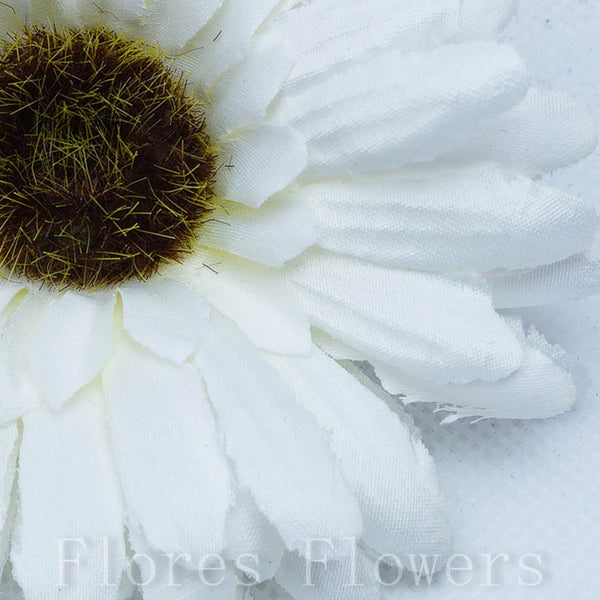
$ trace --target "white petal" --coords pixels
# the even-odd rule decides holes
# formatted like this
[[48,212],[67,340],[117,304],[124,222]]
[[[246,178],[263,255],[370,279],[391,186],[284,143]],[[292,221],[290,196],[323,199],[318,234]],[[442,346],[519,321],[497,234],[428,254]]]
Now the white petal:
[[[77,0],[81,10],[83,10],[83,18],[86,25],[90,26],[97,25],[99,21],[108,27],[118,31],[122,31],[128,34],[139,33],[141,21],[145,18],[148,8],[147,0],[98,0],[91,2],[88,0]],[[31,0],[42,5],[42,12],[47,12],[48,0]],[[133,31],[129,31],[130,27]]]
[[99,0],[95,1],[85,0],[31,0],[29,13],[27,17],[27,23],[47,26],[57,24],[72,28],[79,28],[85,26],[96,26],[100,24],[130,34],[129,25],[137,25],[147,11],[146,0]]
[[300,55],[289,82],[294,85],[311,76],[323,72],[337,64],[346,63],[393,48],[403,51],[434,48],[447,41],[462,41],[470,39],[485,39],[502,28],[514,13],[516,1],[512,0],[471,0],[467,2],[456,0],[395,0],[348,2],[344,0],[332,0],[309,3],[287,12],[276,22],[275,31],[289,40],[297,49]]
[[54,301],[32,344],[29,354],[29,365],[44,400],[57,409],[78,390],[90,381],[98,374],[108,358],[112,348],[112,324],[115,295],[111,293],[98,292],[90,294],[68,291]]
[[476,131],[483,123],[509,109],[522,99],[528,87],[528,79],[523,62],[511,48],[487,42],[474,42],[445,47],[428,52],[415,52],[406,55],[392,52],[333,73],[301,92],[282,95],[275,112],[277,122],[292,123],[308,141],[310,167],[305,177],[313,178],[399,167],[407,163],[430,160],[445,152]]
[[217,196],[256,208],[260,206],[272,195],[290,185],[307,166],[306,145],[300,136],[290,127],[268,124],[265,124],[243,130],[224,143],[221,152],[224,164],[219,171],[215,191]]
[[[315,563],[308,565],[306,560],[294,553],[286,553],[276,577],[277,582],[296,600],[380,600],[380,585],[376,578],[376,566],[375,561],[371,560],[361,548],[356,548],[356,556],[336,561],[328,559],[326,565]],[[316,561],[327,558],[325,546],[322,551],[316,550],[313,558]]]
[[237,569],[259,582],[271,579],[275,574],[281,561],[285,547],[280,535],[259,510],[251,494],[246,490],[239,490],[236,499],[230,510],[227,521],[227,557],[231,560],[236,562]]
[[219,553],[224,546],[225,520],[231,497],[229,468],[220,446],[213,417],[205,395],[203,383],[193,367],[189,365],[178,367],[147,352],[141,348],[123,342],[121,347],[104,371],[103,378],[109,413],[110,435],[129,515],[134,524],[139,524],[152,548],[157,551],[190,554],[195,562],[206,554]]
[[289,260],[295,257],[315,243],[319,235],[314,213],[309,204],[297,197],[291,198],[285,194],[274,197],[258,209],[252,208],[229,202],[221,202],[211,215],[211,220],[203,225],[201,239],[203,245],[223,250],[268,266],[281,267]]
[[[121,497],[104,428],[104,416],[99,408],[96,394],[88,388],[59,413],[44,405],[23,416],[23,436],[19,457],[20,518],[12,545],[11,558],[15,577],[28,600],[112,600],[118,598],[118,586],[101,586],[103,557],[106,549],[108,558],[106,575],[109,583],[118,583],[125,566],[125,548]],[[61,544],[65,559],[80,557],[80,567],[74,571],[69,569],[72,563],[65,564],[65,585],[59,585],[59,561]]]
[[325,536],[337,540],[360,534],[362,524],[358,505],[346,486],[323,433],[314,418],[296,404],[290,391],[272,369],[266,364],[257,351],[229,320],[215,317],[211,334],[197,355],[196,364],[204,376],[211,402],[215,409],[227,452],[234,464],[240,484],[251,492],[259,508],[277,529],[288,548],[305,551],[305,540]]
[[189,288],[174,280],[156,277],[141,284],[127,284],[120,287],[119,292],[123,301],[123,326],[135,340],[159,355],[180,364],[190,357],[207,334],[210,311],[203,299]]
[[597,131],[594,117],[590,111],[568,96],[556,92],[532,88],[522,103],[493,122],[450,153],[443,159],[453,162],[470,162],[474,160],[494,160],[520,173],[531,176],[537,176],[551,170],[569,165],[589,155],[597,145]]
[[[232,566],[226,563],[211,562],[208,555],[202,558],[201,563],[196,563],[183,553],[178,553],[170,556],[154,551],[148,543],[140,530],[131,529],[130,536],[132,546],[135,553],[134,557],[140,572],[138,581],[142,583],[140,587],[144,600],[231,600],[235,599],[236,579]],[[214,570],[200,571],[205,566]]]
[[484,292],[460,281],[418,272],[397,270],[322,251],[310,251],[286,267],[286,272],[295,285],[312,325],[345,343],[370,356],[419,376],[441,383],[452,382],[462,383],[479,379],[493,381],[508,375],[521,364],[521,346],[493,309],[491,301]]
[[377,374],[385,388],[392,394],[405,394],[405,403],[428,402],[436,403],[452,413],[444,422],[451,422],[463,417],[507,418],[518,419],[547,418],[561,413],[571,408],[575,400],[576,392],[570,373],[562,368],[564,350],[552,346],[534,329],[530,329],[525,336],[519,323],[519,338],[523,346],[523,362],[521,367],[508,377],[493,383],[475,382],[464,385],[453,385],[439,386],[413,378],[383,365],[375,365]]
[[268,106],[279,92],[294,63],[294,57],[281,40],[273,37],[259,36],[260,44],[240,63],[225,73],[214,85],[209,92],[211,108],[207,115],[207,125],[216,138],[237,129],[260,122],[266,114]]
[[510,308],[541,305],[565,299],[580,299],[594,294],[600,291],[600,237],[587,252],[573,256],[562,261],[532,269],[505,273],[499,272],[490,275],[489,284],[493,297],[494,305],[498,308]]
[[42,399],[33,379],[31,370],[28,365],[27,356],[31,342],[48,312],[51,296],[39,290],[32,290],[26,296],[10,318],[3,326],[0,338],[0,380],[2,384],[0,391],[0,426],[4,426],[19,418],[28,410],[39,404]]
[[13,300],[18,293],[27,288],[24,285],[10,281],[6,280],[0,280],[0,316]]
[[459,30],[458,39],[486,39],[493,36],[503,30],[511,19],[517,14],[518,4],[518,0],[461,0],[460,5]]
[[27,20],[29,5],[29,0],[11,0],[10,4],[7,2],[0,5],[0,36],[2,39],[6,39],[8,34],[20,31],[23,27]]
[[283,279],[279,271],[263,267],[225,254],[211,253],[207,251],[190,258],[183,267],[180,277],[199,293],[203,294],[207,301],[221,312],[233,320],[257,347],[284,354],[304,354],[310,352],[311,342],[310,327],[304,311],[292,289]]
[[18,424],[14,423],[6,427],[0,429],[0,571],[3,571],[8,555],[8,549],[13,516],[12,513],[14,498],[13,492],[14,480],[16,472],[17,458],[19,446],[19,429]]
[[153,0],[148,9],[144,24],[144,29],[146,37],[150,42],[158,44],[165,50],[179,50],[206,25],[209,20],[221,6],[224,0],[195,0],[191,3],[187,0]]
[[293,391],[298,402],[316,417],[322,429],[329,433],[332,450],[338,458],[343,474],[359,502],[364,522],[363,543],[380,555],[391,553],[403,559],[407,554],[447,555],[450,545],[450,535],[443,504],[437,484],[433,462],[414,427],[410,427],[391,411],[382,399],[378,398],[332,359],[315,348],[311,357],[305,358],[268,357],[269,361]]
[[193,80],[200,82],[206,87],[210,86],[218,76],[232,67],[242,60],[248,51],[252,37],[257,29],[281,0],[227,0],[209,23],[193,40],[191,45],[200,50],[181,57],[177,62],[184,70],[189,72]]
[[314,344],[329,356],[337,360],[342,360],[346,359],[350,361],[368,362],[369,358],[365,353],[355,349],[317,328],[312,328],[312,337]]
[[389,49],[410,50],[431,48],[447,38],[449,30],[453,30],[456,19],[452,13],[456,12],[458,1],[445,2],[422,0],[418,3],[408,0],[395,0],[359,2],[348,2],[344,0],[327,0],[319,2],[307,3],[283,14],[277,21],[274,28],[277,33],[289,40],[300,55],[287,85],[296,85],[309,78],[324,72],[336,65],[353,62]]
[[591,242],[598,225],[598,219],[592,206],[556,190],[534,183],[522,176],[507,177],[496,166],[487,164],[449,171],[413,169],[400,176],[373,179],[366,181],[323,182],[303,187],[293,198],[309,202],[314,210],[321,230],[319,245],[329,250],[352,255],[386,265],[428,270],[447,271],[470,269],[485,272],[496,268],[517,269],[551,263],[585,250]]

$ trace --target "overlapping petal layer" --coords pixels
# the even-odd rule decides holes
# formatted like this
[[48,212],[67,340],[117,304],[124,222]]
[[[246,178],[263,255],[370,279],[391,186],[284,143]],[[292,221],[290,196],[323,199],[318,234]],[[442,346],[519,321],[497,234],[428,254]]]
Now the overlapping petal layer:
[[[27,23],[76,27],[100,24],[162,46],[173,69],[180,69],[207,105],[207,124],[221,157],[215,189],[221,202],[200,234],[194,253],[150,280],[91,294],[34,289],[9,277],[0,288],[0,522],[0,562],[10,550],[15,575],[28,600],[117,598],[119,588],[91,586],[98,571],[86,564],[76,585],[57,591],[54,538],[109,539],[113,549],[109,577],[127,593],[127,559],[135,564],[145,600],[232,600],[245,582],[275,580],[297,600],[378,600],[382,593],[376,567],[380,555],[447,554],[451,541],[431,458],[401,406],[340,359],[370,360],[386,389],[410,402],[432,402],[450,412],[449,420],[465,416],[540,418],[568,409],[576,394],[562,352],[520,322],[500,316],[494,309],[536,304],[594,292],[600,287],[600,261],[592,241],[598,226],[594,211],[583,202],[533,182],[531,178],[583,157],[596,139],[588,112],[560,94],[531,89],[525,67],[513,49],[490,40],[515,13],[513,0],[331,0],[296,2],[269,0],[13,0],[0,4],[0,29],[4,37]],[[306,587],[307,539],[326,538],[331,560],[326,569],[313,564],[313,587]],[[196,572],[207,554],[223,558],[221,586],[206,585]],[[170,568],[164,554],[185,555]],[[344,586],[354,576],[364,585]]]

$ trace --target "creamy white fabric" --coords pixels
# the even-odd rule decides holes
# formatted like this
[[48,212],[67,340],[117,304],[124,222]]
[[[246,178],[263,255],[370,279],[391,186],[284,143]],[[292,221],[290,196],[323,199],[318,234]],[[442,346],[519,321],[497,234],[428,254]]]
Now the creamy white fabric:
[[591,113],[574,100],[560,93],[531,88],[521,104],[501,116],[471,139],[467,140],[448,155],[447,160],[467,163],[476,160],[493,160],[517,172],[530,176],[538,176],[548,171],[574,163],[591,153],[597,144],[597,130],[595,121]]
[[186,0],[153,0],[149,5],[144,21],[144,34],[167,51],[177,51],[184,47],[187,41],[206,25],[209,20],[220,7],[225,0],[195,0],[191,3]]
[[329,600],[343,596],[344,600],[380,600],[380,589],[375,574],[375,564],[360,547],[355,549],[355,556],[337,561],[332,561],[328,553],[326,544],[320,547],[316,544],[314,557],[316,561],[329,557],[328,564],[324,565],[317,562],[311,565],[310,572],[310,578],[307,578],[307,567],[306,560],[293,553],[286,553],[278,574],[278,581],[282,587],[291,593],[295,600]]
[[28,366],[28,352],[29,346],[37,330],[47,315],[49,298],[41,294],[35,294],[29,293],[18,306],[13,314],[7,322],[3,323],[0,339],[0,379],[2,383],[0,390],[0,426],[5,426],[17,419],[28,410],[42,402],[43,398],[33,379],[31,371]]
[[210,310],[201,297],[189,288],[176,281],[163,278],[155,278],[148,282],[124,285],[118,289],[122,300],[123,327],[134,339],[159,355],[180,364],[186,361],[193,353],[207,334]]
[[[58,413],[43,405],[23,417],[23,437],[19,454],[19,514],[12,542],[11,559],[15,576],[27,599],[38,600],[68,599],[109,600],[118,598],[118,586],[102,586],[102,571],[98,572],[97,565],[102,565],[105,549],[109,559],[106,565],[106,575],[109,583],[118,583],[125,565],[125,548],[122,500],[108,445],[96,391],[87,389]],[[83,569],[70,562],[64,563],[60,560],[78,560]],[[60,567],[64,568],[61,586]]]
[[[139,570],[139,577],[136,581],[140,582],[144,600],[203,600],[231,600],[235,597],[236,585],[236,578],[231,565],[212,562],[208,560],[197,563],[187,555],[178,553],[169,556],[155,551],[149,545],[141,532],[133,528],[130,532],[130,537],[135,553],[135,562]],[[205,566],[208,570],[200,568]]]
[[411,271],[395,270],[322,251],[311,251],[288,267],[287,274],[297,290],[312,325],[369,356],[439,383],[462,383],[479,379],[494,381],[508,375],[520,366],[522,357],[520,344],[492,308],[491,299],[482,291],[458,280]]
[[541,305],[564,299],[579,299],[597,293],[600,289],[600,239],[596,239],[593,245],[585,252],[556,263],[542,266],[537,268],[505,273],[490,273],[490,288],[492,292],[495,306],[499,308],[509,308]]
[[225,73],[215,83],[208,92],[212,109],[208,115],[207,125],[212,133],[219,136],[248,125],[260,122],[266,114],[269,105],[279,92],[294,64],[294,55],[288,49],[283,40],[275,37],[263,39],[259,38],[258,45],[245,59]]
[[275,576],[279,568],[285,549],[284,543],[276,529],[259,510],[249,490],[240,489],[237,494],[227,518],[226,537],[227,545],[226,554],[240,572],[246,574],[250,581],[262,582]]
[[516,2],[512,0],[421,0],[418,4],[409,0],[357,1],[334,0],[308,3],[300,8],[286,12],[278,20],[275,27],[292,42],[300,55],[287,85],[299,85],[305,77],[330,70],[334,65],[348,63],[371,53],[391,48],[407,51],[411,50],[433,48],[447,41],[462,41],[472,39],[483,39],[500,30],[516,12]]
[[26,21],[29,3],[28,0],[17,0],[5,5],[0,5],[0,36],[2,39],[6,39],[8,33],[18,31]]
[[409,376],[380,363],[375,363],[375,370],[385,388],[393,394],[402,394],[404,403],[433,402],[452,414],[445,418],[445,422],[451,422],[459,418],[478,416],[494,418],[502,417],[518,419],[547,418],[568,410],[575,401],[576,390],[570,373],[562,368],[560,351],[550,346],[539,333],[532,329],[525,336],[519,323],[517,331],[523,345],[523,362],[520,368],[508,377],[492,384],[477,381],[466,385],[436,386]]
[[192,39],[191,45],[196,48],[201,48],[202,52],[195,52],[183,56],[177,61],[191,76],[205,87],[213,83],[218,76],[235,65],[243,59],[251,42],[253,34],[281,0],[254,0],[250,2],[242,2],[238,0],[226,0],[221,8],[202,31]]
[[301,304],[295,294],[284,282],[277,271],[219,253],[202,253],[187,262],[175,275],[190,282],[218,311],[235,320],[237,325],[257,347],[283,354],[305,354],[310,351],[311,343],[310,325]]
[[256,208],[262,205],[269,197],[291,184],[306,167],[306,146],[298,134],[292,128],[281,125],[264,124],[244,130],[232,138],[225,141],[220,153],[222,162],[221,170],[227,174],[218,178],[216,192],[222,198],[238,202]]
[[19,430],[17,422],[0,429],[0,529],[0,571],[3,571],[9,552],[9,540],[11,531],[13,515],[13,511],[15,503],[12,499],[12,495],[16,470],[16,466],[19,447]]
[[275,119],[279,122],[292,122],[307,140],[310,167],[306,177],[311,179],[339,174],[355,174],[370,170],[397,168],[409,162],[431,160],[472,134],[484,123],[516,105],[526,93],[528,81],[524,64],[511,48],[487,42],[474,42],[450,46],[426,52],[401,53],[391,52],[370,57],[316,82],[303,92],[285,94],[276,108]]
[[130,521],[142,530],[150,546],[158,552],[189,554],[196,564],[207,554],[220,552],[224,545],[225,520],[231,497],[229,468],[221,449],[214,421],[200,378],[190,364],[177,367],[123,341],[117,353],[102,375],[108,409],[111,442]]
[[269,360],[293,391],[298,402],[315,416],[322,428],[329,432],[331,447],[338,459],[343,473],[359,502],[364,521],[363,543],[381,554],[392,553],[401,558],[409,554],[433,554],[446,555],[450,547],[450,537],[440,495],[435,483],[433,464],[415,429],[406,425],[378,398],[335,362],[315,348],[311,356],[306,358],[279,358],[271,356]]
[[227,453],[235,465],[238,482],[251,492],[259,508],[277,529],[289,549],[305,552],[307,539],[320,538],[325,530],[334,541],[362,534],[362,517],[357,503],[344,481],[338,465],[329,449],[326,436],[312,416],[297,406],[289,389],[233,324],[215,315],[209,338],[196,357],[196,363],[204,378],[211,402],[215,409]]
[[115,295],[110,293],[81,294],[73,291],[68,291],[51,303],[50,309],[33,340],[29,354],[29,365],[33,376],[45,400],[57,409],[78,390],[97,375],[108,358],[112,347],[112,324]]
[[[532,182],[529,178],[583,156],[595,143],[589,114],[562,96],[530,89],[525,65],[512,49],[491,41],[515,11],[513,0],[193,0],[37,0],[8,2],[29,23],[102,24],[134,38],[162,45],[172,69],[183,71],[193,93],[206,93],[207,124],[220,157],[215,187],[219,201],[190,256],[160,272],[163,277],[98,294],[30,289],[14,298],[20,284],[0,286],[0,476],[0,516],[9,516],[1,541],[13,534],[11,554],[26,599],[125,600],[132,586],[91,589],[95,567],[85,564],[78,587],[57,591],[50,542],[60,536],[99,538],[105,529],[116,545],[109,578],[117,583],[125,566],[125,540],[141,577],[153,581],[142,589],[145,600],[232,600],[245,595],[235,576],[265,581],[272,577],[298,600],[380,600],[382,590],[375,578],[376,554],[449,553],[450,536],[431,458],[413,424],[393,400],[345,363],[345,370],[317,346],[339,359],[372,360],[388,392],[444,406],[450,417],[544,417],[568,409],[575,396],[565,355],[535,331],[494,311],[595,290],[600,280],[600,262],[591,243],[598,220],[585,203]],[[313,567],[315,587],[305,587],[307,538],[331,538],[331,564]],[[224,555],[223,585],[213,588],[201,583],[194,568],[207,553]],[[23,442],[19,457],[21,494],[9,499],[19,427],[22,418]],[[172,569],[181,586],[170,586],[163,553],[190,554]],[[0,3],[0,32],[14,27],[12,10]],[[364,586],[343,585],[354,574]],[[10,512],[20,511],[14,529]]]
[[508,176],[495,165],[483,164],[461,169],[407,169],[401,176],[373,177],[364,180],[324,182],[303,187],[296,195],[297,199],[309,202],[316,214],[321,234],[319,245],[330,250],[355,256],[386,265],[437,271],[449,271],[471,269],[483,272],[498,268],[513,269],[548,264],[583,251],[589,246],[598,227],[598,219],[592,206],[578,199],[537,184],[522,176]]
[[15,297],[21,290],[25,289],[23,285],[9,281],[0,281],[0,317],[4,310],[8,307],[11,302]]
[[289,260],[297,256],[316,242],[319,236],[319,230],[311,207],[296,196],[290,199],[286,193],[274,197],[258,209],[248,207],[230,202],[223,202],[213,211],[210,222],[203,227],[202,243],[206,245],[226,251],[268,266],[281,267]]

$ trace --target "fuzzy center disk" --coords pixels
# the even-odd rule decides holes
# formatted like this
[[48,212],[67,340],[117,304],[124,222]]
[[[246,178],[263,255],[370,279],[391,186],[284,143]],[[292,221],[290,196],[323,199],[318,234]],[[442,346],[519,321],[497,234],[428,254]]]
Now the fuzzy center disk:
[[0,53],[0,265],[6,272],[49,285],[90,289],[117,284],[130,278],[148,279],[163,263],[179,259],[192,248],[198,227],[206,220],[212,206],[215,157],[205,131],[202,105],[187,94],[185,81],[169,70],[165,59],[156,48],[124,38],[103,28],[61,31],[34,27],[4,45]]

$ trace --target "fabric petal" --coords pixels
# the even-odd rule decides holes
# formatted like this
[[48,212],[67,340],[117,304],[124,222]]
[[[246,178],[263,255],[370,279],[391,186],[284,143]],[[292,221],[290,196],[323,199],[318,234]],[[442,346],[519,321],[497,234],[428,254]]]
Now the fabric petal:
[[11,0],[11,3],[0,4],[0,36],[2,39],[6,39],[7,35],[21,30],[26,22],[28,14],[29,4],[29,0]]
[[[99,21],[106,26],[115,30],[128,32],[128,34],[141,33],[140,26],[148,11],[148,3],[144,0],[96,0],[92,3],[87,0],[78,0],[79,7],[83,12],[83,19],[85,24],[89,26],[97,25]],[[32,4],[35,3],[41,5],[40,12],[48,14],[48,0],[31,0]]]
[[210,89],[211,109],[207,116],[207,125],[214,136],[220,137],[242,127],[259,123],[265,115],[269,105],[278,93],[287,78],[294,63],[294,56],[287,48],[283,41],[272,36],[260,36],[258,45],[244,60],[221,76]]
[[[304,178],[309,179],[399,167],[412,162],[428,161],[445,152],[473,133],[485,123],[511,108],[521,100],[527,91],[528,79],[523,62],[511,48],[489,42],[472,42],[440,48],[427,52],[400,53],[390,52],[334,73],[297,93],[283,94],[275,109],[274,118],[279,123],[292,123],[307,141],[310,166]],[[390,81],[389,72],[395,75]]]
[[[313,558],[315,562],[311,564],[296,553],[286,553],[276,577],[277,582],[296,600],[380,600],[380,585],[376,577],[376,564],[360,547],[355,547],[353,556],[339,560],[331,560],[327,555],[327,547],[325,546],[320,550],[316,550]],[[319,563],[318,560],[326,560],[326,564]]]
[[592,241],[598,226],[598,219],[593,207],[576,198],[533,182],[526,177],[505,175],[495,165],[485,164],[449,171],[410,169],[400,176],[372,178],[368,180],[330,181],[304,186],[293,197],[311,204],[322,234],[318,244],[326,249],[363,258],[385,265],[436,271],[450,271],[468,269],[484,272],[497,268],[516,269],[551,263],[585,250]]
[[[89,387],[58,413],[46,406],[39,407],[23,417],[23,435],[19,456],[20,515],[13,538],[11,556],[14,576],[28,600],[113,600],[118,598],[118,585],[126,563],[121,496],[105,434],[103,414],[98,407],[100,403],[97,393]],[[98,569],[107,555],[105,576],[109,585],[100,585],[103,576]],[[60,563],[61,549],[64,560],[79,558],[79,568],[71,562]],[[59,585],[60,566],[64,567],[64,585]]]
[[28,24],[48,26],[56,24],[72,28],[96,26],[100,23],[105,26],[131,34],[130,28],[137,31],[140,23],[147,11],[147,5],[145,0],[99,0],[92,2],[88,0],[30,0],[30,8],[27,18]]
[[22,290],[27,289],[23,285],[6,280],[0,280],[0,316],[13,300]]
[[115,294],[111,293],[97,292],[89,295],[73,291],[68,291],[52,302],[50,309],[34,339],[29,354],[29,365],[43,399],[57,409],[78,390],[90,381],[98,374],[108,358],[112,349],[112,324]]
[[174,280],[156,276],[147,282],[123,285],[118,289],[123,302],[123,325],[126,331],[138,342],[159,355],[180,364],[186,361],[193,353],[207,334],[210,310],[202,298],[189,288]]
[[19,446],[19,429],[18,424],[14,423],[6,427],[0,429],[0,550],[0,572],[3,572],[8,555],[11,530],[13,516],[13,491]]
[[236,568],[258,583],[271,579],[279,568],[285,547],[280,535],[259,510],[254,499],[248,490],[238,490],[237,497],[228,514],[226,535],[227,543],[227,557],[236,563]]
[[521,323],[513,318],[509,318],[510,325],[516,332],[523,346],[523,362],[521,367],[508,377],[493,383],[473,382],[466,385],[452,385],[440,386],[410,377],[385,365],[375,364],[375,370],[385,389],[394,394],[402,394],[404,403],[428,402],[440,405],[441,409],[451,413],[443,422],[451,422],[464,417],[504,418],[519,419],[548,418],[570,409],[575,401],[576,391],[571,375],[564,367],[567,360],[565,351],[556,346],[552,346],[532,327],[524,333]]
[[328,0],[319,2],[307,3],[286,12],[278,19],[274,27],[275,31],[291,42],[297,50],[299,57],[288,85],[296,85],[309,78],[341,64],[352,62],[388,49],[395,49],[405,51],[431,49],[449,41],[463,41],[471,39],[486,39],[503,28],[516,11],[516,0],[471,0],[467,1],[451,0],[420,0],[417,4],[411,0],[367,0],[352,2],[341,0]]
[[552,170],[572,164],[589,155],[597,146],[597,130],[595,120],[591,112],[570,97],[557,92],[531,88],[522,103],[497,119],[444,157],[443,161],[466,163],[481,160],[493,160],[517,172],[530,176],[538,176]]
[[251,492],[260,510],[277,529],[289,549],[305,552],[305,540],[326,536],[336,540],[361,534],[362,523],[358,505],[346,485],[327,443],[327,439],[312,416],[297,405],[290,391],[276,374],[264,361],[258,352],[230,321],[215,315],[211,334],[197,355],[196,364],[205,379],[210,399],[225,439],[225,448],[235,467],[239,484]]
[[40,326],[46,317],[51,299],[51,295],[39,290],[32,290],[25,297],[2,327],[0,338],[0,380],[2,384],[0,391],[0,427],[7,425],[20,417],[28,410],[36,406],[43,400],[35,383],[27,359],[30,345]]
[[518,6],[518,0],[460,0],[460,11],[458,19],[459,25],[459,32],[455,39],[486,39],[492,37],[502,31],[513,17],[517,14]]
[[331,448],[339,460],[342,472],[359,503],[364,522],[363,543],[378,555],[393,554],[402,559],[408,554],[447,555],[451,544],[447,519],[438,487],[433,462],[415,427],[407,424],[379,398],[333,360],[315,348],[311,356],[306,358],[266,357],[293,391],[298,402],[315,416],[321,428],[329,433]]
[[389,49],[410,50],[431,48],[445,40],[455,21],[451,16],[458,3],[421,0],[418,4],[408,0],[365,1],[349,2],[342,0],[327,0],[319,2],[306,3],[282,14],[274,25],[275,32],[291,42],[299,55],[287,86],[297,86],[303,82],[310,83],[310,79],[339,65],[357,62],[367,56],[384,52]]
[[600,237],[594,243],[587,252],[573,256],[562,261],[532,269],[508,272],[497,272],[489,275],[489,286],[493,297],[494,305],[498,308],[515,308],[529,306],[538,306],[566,299],[576,300],[595,294],[600,290]]
[[300,136],[291,127],[269,124],[265,124],[254,127],[247,128],[234,137],[224,142],[221,152],[224,163],[218,174],[215,191],[218,196],[256,208],[260,206],[272,195],[290,185],[307,166],[306,145]]
[[[201,563],[194,563],[189,556],[182,553],[168,555],[156,552],[148,543],[141,531],[132,529],[129,534],[135,554],[134,559],[140,571],[138,580],[144,600],[234,600],[236,590],[236,577],[232,566],[224,561],[215,562],[217,557],[203,556]],[[210,570],[202,570],[205,566]],[[211,563],[210,558],[215,558]]]
[[110,436],[129,517],[134,525],[139,525],[150,545],[156,551],[175,554],[186,553],[197,563],[204,555],[221,552],[224,546],[225,520],[231,497],[229,467],[221,449],[211,410],[206,398],[202,381],[191,364],[178,367],[149,353],[142,348],[122,340],[120,347],[102,374],[108,408]]
[[184,71],[189,73],[192,80],[199,82],[205,87],[210,86],[219,76],[242,60],[247,54],[254,33],[275,8],[281,0],[253,0],[252,2],[235,0],[227,0],[221,8],[199,34],[193,38],[190,45],[202,50],[181,55],[176,62]]
[[267,268],[224,254],[206,251],[190,258],[177,275],[195,290],[203,295],[211,305],[234,321],[256,346],[276,353],[289,354],[304,354],[310,352],[311,342],[310,326],[303,309],[294,292],[283,279],[279,271]]
[[461,281],[430,274],[392,269],[323,251],[309,251],[285,268],[287,275],[295,287],[312,325],[369,356],[405,370],[415,375],[441,383],[462,383],[479,379],[494,381],[508,375],[519,367],[521,359],[521,345],[495,312],[486,293]]
[[144,30],[146,38],[150,41],[159,45],[165,50],[179,50],[207,24],[209,20],[223,4],[224,0],[195,0],[191,3],[187,0],[154,0],[149,5],[144,22]]
[[313,211],[308,203],[297,197],[289,198],[285,193],[274,197],[258,209],[252,208],[229,202],[220,202],[211,215],[211,220],[203,225],[201,239],[203,245],[223,250],[268,266],[281,267],[289,260],[297,256],[316,242],[319,234]]

